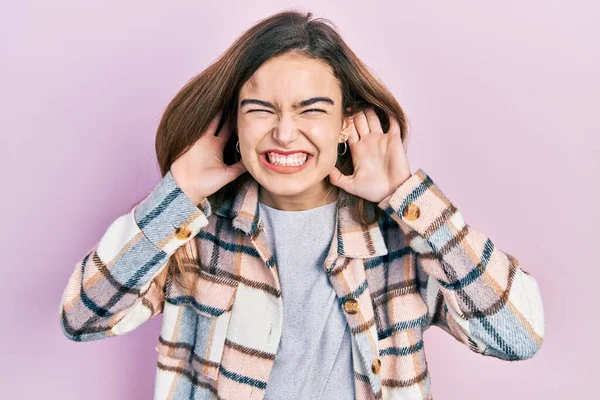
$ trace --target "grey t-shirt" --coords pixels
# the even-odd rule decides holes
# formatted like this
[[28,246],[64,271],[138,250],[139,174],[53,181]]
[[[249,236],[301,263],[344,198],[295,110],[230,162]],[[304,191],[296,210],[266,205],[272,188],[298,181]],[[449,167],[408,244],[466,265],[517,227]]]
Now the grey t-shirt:
[[268,381],[265,398],[269,400],[355,399],[352,361],[351,334],[342,309],[324,269],[323,264],[333,238],[336,210],[336,201],[319,207],[301,211],[282,211],[259,202],[260,213],[269,242],[274,251],[281,285],[283,306],[283,324],[282,335],[272,371]]

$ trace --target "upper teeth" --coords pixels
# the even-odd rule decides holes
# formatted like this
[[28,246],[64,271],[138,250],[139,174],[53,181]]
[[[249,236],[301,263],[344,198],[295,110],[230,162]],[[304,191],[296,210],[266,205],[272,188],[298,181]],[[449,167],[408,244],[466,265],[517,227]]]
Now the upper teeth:
[[307,154],[303,153],[296,153],[288,156],[284,156],[278,153],[268,153],[268,158],[269,162],[273,164],[277,164],[289,166],[294,166],[301,165],[305,162],[307,158]]

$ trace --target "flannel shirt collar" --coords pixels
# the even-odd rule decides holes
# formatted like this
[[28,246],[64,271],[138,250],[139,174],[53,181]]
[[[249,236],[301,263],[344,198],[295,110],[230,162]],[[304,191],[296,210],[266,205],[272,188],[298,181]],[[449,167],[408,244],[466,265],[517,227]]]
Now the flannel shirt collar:
[[[353,212],[353,207],[349,206],[350,195],[340,188],[336,211],[336,217],[337,241],[333,241],[330,251],[344,257],[353,258],[369,258],[389,254],[387,250],[378,221],[364,226]],[[259,184],[251,175],[241,188],[235,197],[225,202],[215,213],[223,217],[232,218],[233,227],[240,230],[250,237],[254,237],[263,227],[259,211]],[[369,220],[373,219],[376,205],[367,202],[367,216]]]

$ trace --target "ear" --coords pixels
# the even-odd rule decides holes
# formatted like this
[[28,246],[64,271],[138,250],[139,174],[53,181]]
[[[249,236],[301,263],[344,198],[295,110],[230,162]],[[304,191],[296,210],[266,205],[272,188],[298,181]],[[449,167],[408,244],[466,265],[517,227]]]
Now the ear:
[[344,117],[342,125],[341,133],[338,140],[338,143],[343,143],[344,141],[344,137],[343,139],[342,135],[346,137],[346,141],[350,134],[350,129],[352,126],[354,122],[354,115],[349,115],[351,116]]

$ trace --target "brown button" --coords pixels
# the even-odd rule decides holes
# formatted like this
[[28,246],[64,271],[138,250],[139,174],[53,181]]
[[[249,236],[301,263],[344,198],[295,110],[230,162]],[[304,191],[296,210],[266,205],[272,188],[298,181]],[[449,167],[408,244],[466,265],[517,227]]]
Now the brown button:
[[378,374],[380,372],[381,366],[381,362],[379,358],[376,358],[372,363],[372,371],[374,374]]
[[420,211],[419,207],[415,204],[411,203],[406,207],[405,208],[403,212],[403,217],[409,221],[413,221],[420,217]]
[[191,232],[187,227],[183,226],[182,227],[178,227],[175,232],[175,235],[178,239],[183,240],[189,238],[191,234]]
[[359,310],[359,304],[357,300],[353,298],[349,298],[344,302],[343,307],[344,305],[344,310],[349,314],[356,314]]

